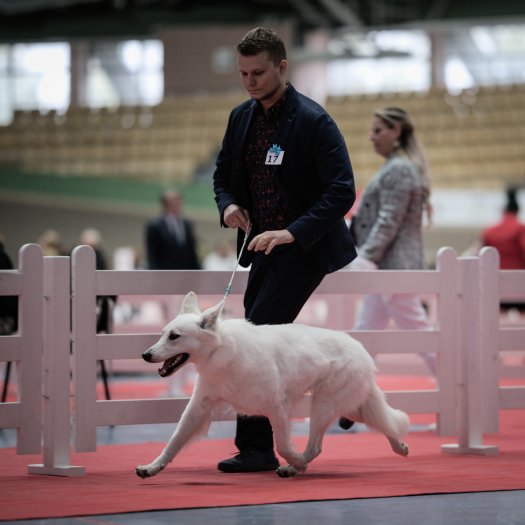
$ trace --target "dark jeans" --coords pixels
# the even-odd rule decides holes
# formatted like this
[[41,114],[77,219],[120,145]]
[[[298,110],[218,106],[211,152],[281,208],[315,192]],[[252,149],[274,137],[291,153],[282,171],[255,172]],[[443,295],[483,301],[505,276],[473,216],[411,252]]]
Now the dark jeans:
[[[277,246],[268,257],[260,252],[255,255],[251,267],[244,299],[245,318],[257,325],[266,324],[284,324],[293,322],[310,296],[321,282],[325,274],[312,257],[302,251],[297,244],[293,244]],[[248,449],[267,451],[273,450],[273,433],[269,420],[263,416],[238,415],[235,445],[241,452]]]

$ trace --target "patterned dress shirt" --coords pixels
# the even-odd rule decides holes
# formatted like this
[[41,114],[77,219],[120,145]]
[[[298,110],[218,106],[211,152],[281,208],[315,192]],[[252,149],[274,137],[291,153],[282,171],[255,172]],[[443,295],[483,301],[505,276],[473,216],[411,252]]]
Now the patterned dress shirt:
[[276,143],[280,120],[284,106],[286,94],[265,113],[262,107],[258,106],[248,133],[245,160],[249,181],[253,207],[251,218],[258,231],[264,231],[284,229],[291,223],[292,219],[280,194],[275,176],[275,168],[265,164],[267,153],[271,146]]

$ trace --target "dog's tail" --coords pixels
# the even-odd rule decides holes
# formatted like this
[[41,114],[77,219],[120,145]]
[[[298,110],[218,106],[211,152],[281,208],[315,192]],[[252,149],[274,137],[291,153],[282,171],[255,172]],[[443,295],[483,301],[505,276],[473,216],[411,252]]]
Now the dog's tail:
[[371,390],[366,401],[360,408],[360,413],[364,423],[371,428],[393,438],[400,439],[408,433],[410,423],[407,414],[400,410],[390,407],[386,401],[385,395],[375,383],[373,383]]

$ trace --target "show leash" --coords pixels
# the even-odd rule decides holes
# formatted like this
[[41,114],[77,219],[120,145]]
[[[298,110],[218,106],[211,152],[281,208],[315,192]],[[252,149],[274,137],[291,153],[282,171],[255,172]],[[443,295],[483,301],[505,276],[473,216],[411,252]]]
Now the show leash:
[[246,230],[242,246],[237,259],[236,264],[233,271],[229,282],[226,288],[224,296],[222,302],[225,303],[226,299],[230,293],[235,274],[239,265],[242,256],[248,239],[249,234],[251,230],[251,226],[249,225]]

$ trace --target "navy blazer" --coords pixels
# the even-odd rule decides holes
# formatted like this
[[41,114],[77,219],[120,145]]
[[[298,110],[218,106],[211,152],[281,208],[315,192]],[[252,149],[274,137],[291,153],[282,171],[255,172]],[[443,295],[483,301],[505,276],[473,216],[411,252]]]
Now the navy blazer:
[[[344,216],[355,202],[355,188],[352,168],[345,142],[334,121],[320,105],[298,92],[289,84],[278,133],[275,142],[284,152],[281,165],[273,167],[278,188],[294,219],[287,228],[304,252],[310,252],[326,273],[336,271],[351,262],[356,256],[354,244],[349,230],[344,221]],[[249,185],[245,164],[245,152],[246,140],[257,102],[249,99],[232,111],[217,160],[214,181],[215,197],[223,226],[223,212],[228,205],[235,204],[251,212]],[[249,266],[252,252],[247,252],[240,261],[243,266]],[[242,245],[244,231],[238,230],[238,247]],[[253,230],[251,237],[261,232]]]

